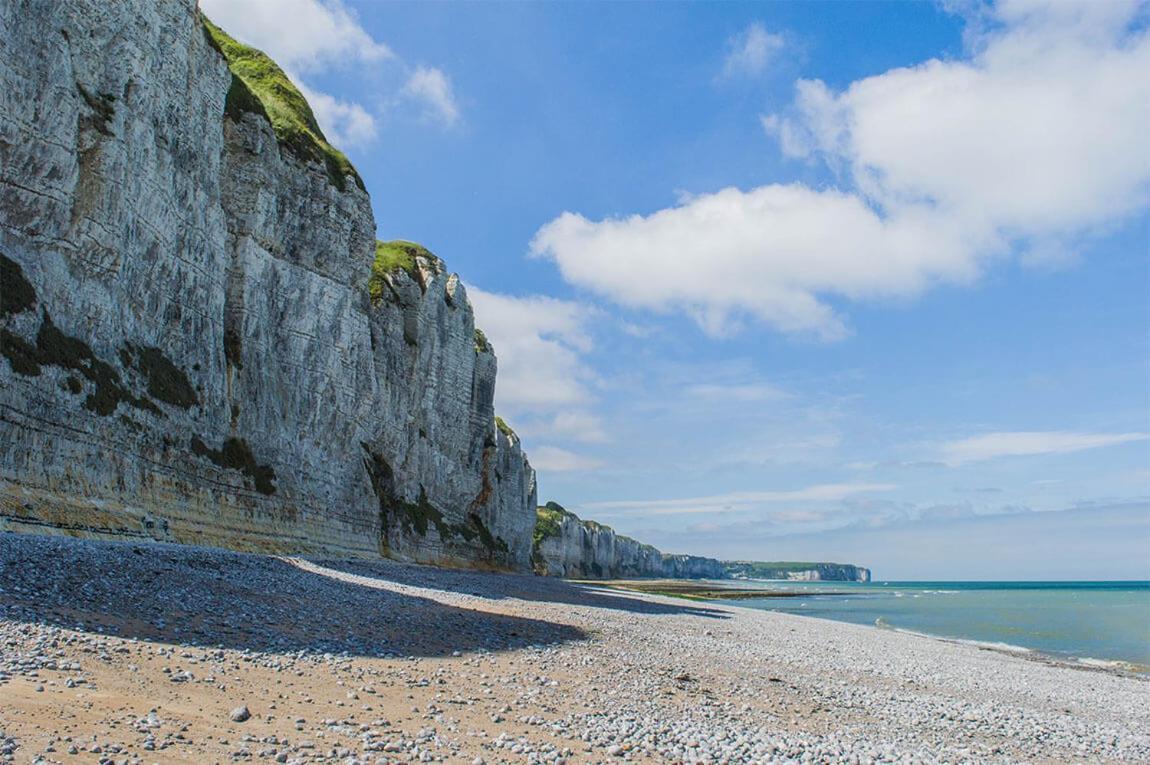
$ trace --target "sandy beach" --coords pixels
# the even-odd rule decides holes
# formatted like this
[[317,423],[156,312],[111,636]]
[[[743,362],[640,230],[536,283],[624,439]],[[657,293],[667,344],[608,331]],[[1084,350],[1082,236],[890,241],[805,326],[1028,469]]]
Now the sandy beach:
[[796,762],[1150,762],[1150,686],[1144,678],[1069,666],[879,629],[531,577],[445,570],[385,561],[306,561],[175,546],[0,535],[0,760],[20,763],[313,762],[369,763]]

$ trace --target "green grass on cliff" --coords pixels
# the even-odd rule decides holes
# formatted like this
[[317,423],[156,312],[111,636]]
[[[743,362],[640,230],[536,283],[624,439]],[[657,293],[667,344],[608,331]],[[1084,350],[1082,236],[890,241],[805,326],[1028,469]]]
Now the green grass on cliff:
[[496,425],[500,432],[510,438],[517,436],[514,431],[502,417],[497,415],[495,418]]
[[750,570],[785,571],[800,571],[813,570],[822,565],[845,565],[843,564],[829,564],[817,562],[798,562],[794,561],[780,562],[758,561],[726,561],[725,563],[730,567],[738,567]]
[[398,271],[403,271],[422,284],[422,277],[418,267],[417,258],[421,257],[438,264],[438,258],[423,246],[409,241],[397,240],[387,242],[377,241],[371,276],[369,280],[369,293],[373,301],[382,299],[385,289],[390,287],[386,277]]
[[224,57],[233,76],[233,82],[228,94],[225,113],[236,120],[246,111],[261,114],[269,120],[280,144],[301,159],[323,163],[331,182],[342,191],[349,176],[359,188],[364,189],[363,182],[347,157],[329,143],[321,130],[305,97],[275,62],[261,51],[236,41],[206,18],[202,17],[208,39]]
[[491,351],[491,346],[484,332],[480,328],[476,327],[474,331],[475,348],[477,352],[484,353]]
[[550,502],[537,508],[537,518],[533,538],[533,547],[537,549],[543,540],[559,536],[564,518],[569,517],[578,518],[555,502]]

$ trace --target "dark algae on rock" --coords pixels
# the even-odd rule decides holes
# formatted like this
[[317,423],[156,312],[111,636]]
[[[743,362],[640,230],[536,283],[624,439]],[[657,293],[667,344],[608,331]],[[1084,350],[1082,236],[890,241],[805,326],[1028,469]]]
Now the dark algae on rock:
[[536,501],[534,474],[513,431],[494,420],[495,357],[478,332],[465,287],[440,259],[412,241],[378,242],[370,200],[351,162],[328,141],[302,93],[270,58],[210,24],[188,0],[62,0],[28,4],[0,25],[6,67],[0,68],[0,119],[8,130],[0,150],[0,531],[62,530],[87,536],[159,539],[264,552],[394,557],[428,563],[528,570]]
[[227,468],[237,471],[252,479],[256,490],[265,495],[275,494],[275,470],[269,466],[258,464],[248,444],[244,439],[232,437],[225,440],[220,449],[210,449],[200,438],[192,436],[191,447],[193,453],[206,458],[220,467]]

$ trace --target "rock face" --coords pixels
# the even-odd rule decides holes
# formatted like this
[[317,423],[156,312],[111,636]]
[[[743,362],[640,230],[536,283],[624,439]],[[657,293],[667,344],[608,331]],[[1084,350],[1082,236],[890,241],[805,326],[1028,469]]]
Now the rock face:
[[724,566],[729,576],[738,579],[760,579],[802,581],[846,581],[867,582],[871,581],[871,572],[867,568],[850,564],[798,562],[725,561]]
[[375,225],[367,194],[352,169],[270,123],[268,111],[229,67],[218,41],[206,32],[193,0],[4,0],[0,10],[0,530],[55,530],[96,537],[140,537],[262,551],[391,556],[427,562],[523,569],[529,567],[535,514],[534,474],[515,439],[494,424],[495,356],[478,337],[463,284],[426,251],[412,252],[407,268],[373,269]]
[[611,528],[590,520],[583,520],[556,503],[550,502],[538,510],[533,557],[536,572],[548,576],[603,579],[624,578],[726,578],[726,571],[718,560],[696,556],[664,554],[652,546],[618,534]]

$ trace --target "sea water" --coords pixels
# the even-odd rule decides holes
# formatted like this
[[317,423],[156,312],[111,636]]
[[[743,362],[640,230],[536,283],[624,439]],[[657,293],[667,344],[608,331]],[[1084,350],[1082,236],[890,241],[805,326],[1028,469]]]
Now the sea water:
[[1057,658],[1098,664],[1115,663],[1136,671],[1150,671],[1150,582],[793,582],[750,580],[738,585],[794,593],[800,596],[731,601],[743,606],[863,624],[976,643],[1003,650],[1034,651]]

